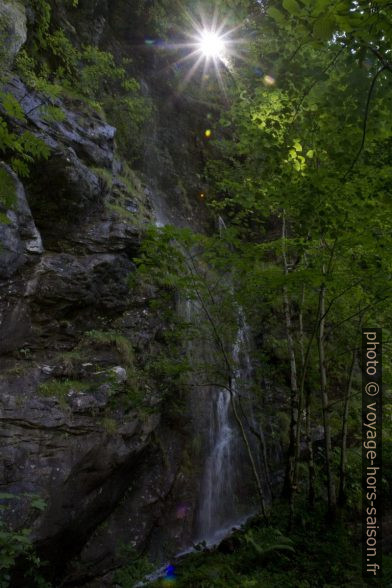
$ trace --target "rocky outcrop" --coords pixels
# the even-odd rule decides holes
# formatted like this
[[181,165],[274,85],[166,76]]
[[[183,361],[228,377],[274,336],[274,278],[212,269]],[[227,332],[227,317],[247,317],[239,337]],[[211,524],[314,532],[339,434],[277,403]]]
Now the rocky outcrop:
[[6,220],[2,228],[0,235],[1,242],[0,255],[0,278],[8,278],[11,276],[32,257],[43,253],[43,247],[41,237],[37,229],[29,206],[26,197],[24,188],[14,172],[6,164],[0,164],[0,177],[3,186],[7,191],[8,198],[14,206],[6,211]]
[[[114,415],[110,407],[112,400],[109,387],[97,386],[84,393],[74,390],[71,383],[63,398],[45,397],[36,392],[38,383],[47,377],[48,365],[33,369],[27,368],[24,374],[4,376],[0,383],[1,413],[1,441],[2,449],[1,472],[2,485],[10,492],[19,496],[28,493],[36,494],[47,500],[48,506],[43,516],[33,519],[27,500],[17,501],[8,515],[10,523],[18,527],[23,524],[32,526],[37,549],[50,563],[49,577],[60,578],[71,559],[78,555],[92,534],[112,513],[130,489],[136,477],[140,478],[141,467],[151,449],[151,435],[159,425],[159,414],[152,414],[142,420],[134,410],[126,414],[119,409]],[[137,543],[141,546],[145,542],[146,521],[143,516]],[[107,547],[113,564],[116,548],[112,541]],[[128,524],[128,519],[118,521],[117,531]],[[90,539],[90,551],[94,552],[93,543]],[[147,506],[139,499],[141,508]],[[111,420],[106,416],[108,412],[112,415]],[[91,576],[95,571],[89,570]]]
[[[157,105],[145,145],[145,156],[134,169],[116,152],[116,129],[97,112],[73,97],[50,99],[28,87],[12,72],[2,89],[16,97],[24,113],[24,120],[12,118],[4,109],[0,111],[14,134],[29,131],[50,147],[50,157],[33,165],[29,177],[21,181],[7,164],[1,164],[0,172],[10,193],[0,211],[9,219],[0,225],[0,482],[2,490],[19,496],[5,514],[12,528],[30,527],[37,552],[47,564],[46,573],[55,586],[113,586],[113,571],[121,562],[121,545],[150,552],[156,560],[190,543],[198,488],[197,458],[190,466],[189,416],[184,408],[176,418],[162,402],[159,384],[143,368],[162,346],[163,319],[149,308],[149,298],[155,293],[133,291],[129,284],[145,227],[152,222],[169,222],[201,228],[209,224],[208,213],[199,198],[200,147],[194,139],[195,132],[201,132],[203,115],[182,103],[183,99],[171,93],[160,64],[140,56],[138,78]],[[53,16],[71,36],[75,34],[86,42],[99,43],[128,55],[132,44],[124,11],[134,10],[129,3],[116,2],[109,12],[106,1],[80,1],[81,19],[77,22],[67,4],[53,3]],[[12,39],[8,45],[8,66],[26,38],[24,11],[16,1],[0,3],[0,18]],[[26,493],[41,496],[47,505],[42,514],[31,508]],[[54,105],[63,114],[58,120],[45,115]],[[14,586],[24,583],[16,573]],[[30,26],[35,23],[29,11]],[[118,26],[118,39],[112,32]]]
[[12,65],[13,59],[27,39],[27,27],[25,7],[21,1],[17,0],[1,0],[0,5],[0,59],[3,65],[7,67]]
[[[166,554],[190,543],[197,492],[197,471],[183,475],[189,464],[186,412],[174,423],[161,402],[159,387],[143,370],[144,363],[160,349],[159,333],[165,325],[148,307],[149,291],[142,295],[131,290],[129,283],[145,225],[154,220],[154,209],[175,210],[171,198],[179,204],[170,221],[189,225],[189,211],[196,216],[183,188],[164,191],[171,184],[160,170],[159,136],[146,169],[132,170],[116,153],[115,129],[90,108],[80,108],[78,101],[59,99],[53,101],[28,88],[17,76],[10,76],[3,89],[17,98],[26,120],[16,120],[2,112],[14,133],[29,131],[50,146],[50,157],[37,163],[23,183],[6,163],[0,168],[10,192],[1,211],[9,221],[0,225],[0,481],[2,490],[18,496],[6,513],[7,522],[15,529],[30,527],[38,555],[48,563],[44,573],[57,586],[113,586],[113,570],[122,563],[121,546],[147,550],[158,560]],[[27,494],[41,497],[47,504],[43,514],[31,508]],[[47,120],[46,107],[55,105],[63,114],[61,121]],[[181,180],[171,161],[167,172],[176,185]],[[15,587],[23,584],[23,565],[13,579]],[[166,151],[166,167],[171,155]]]

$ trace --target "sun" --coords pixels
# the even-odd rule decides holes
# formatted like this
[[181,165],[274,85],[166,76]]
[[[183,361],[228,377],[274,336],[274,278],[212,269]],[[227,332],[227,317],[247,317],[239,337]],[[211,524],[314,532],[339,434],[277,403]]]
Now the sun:
[[[226,95],[226,87],[228,74],[233,75],[233,61],[244,60],[239,50],[245,39],[238,38],[238,32],[242,26],[241,23],[233,27],[228,27],[229,16],[221,17],[216,9],[213,14],[206,14],[200,13],[196,16],[188,12],[184,12],[189,30],[182,33],[183,42],[174,41],[164,44],[169,50],[177,53],[178,59],[169,66],[183,73],[178,82],[177,92],[182,93],[193,78],[199,76],[201,89],[211,80],[215,77],[223,94]],[[186,72],[184,67],[186,63],[190,64]]]
[[223,37],[218,34],[217,32],[205,29],[201,31],[200,38],[198,42],[200,53],[206,58],[219,59],[223,59],[225,51],[225,43]]

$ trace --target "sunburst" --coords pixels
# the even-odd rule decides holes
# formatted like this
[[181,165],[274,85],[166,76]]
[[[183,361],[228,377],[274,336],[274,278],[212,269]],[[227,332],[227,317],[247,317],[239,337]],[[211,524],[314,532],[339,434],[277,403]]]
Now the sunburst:
[[186,36],[188,40],[181,43],[169,43],[164,45],[171,51],[180,51],[182,55],[172,66],[180,67],[188,62],[189,68],[185,70],[178,88],[179,92],[183,91],[189,83],[197,74],[202,73],[201,79],[203,84],[205,78],[213,71],[222,90],[226,95],[225,72],[232,72],[232,62],[234,58],[243,59],[237,47],[245,41],[238,38],[237,34],[240,27],[229,28],[227,18],[220,18],[216,11],[212,16],[202,15],[197,18],[188,13],[185,15],[190,31]]

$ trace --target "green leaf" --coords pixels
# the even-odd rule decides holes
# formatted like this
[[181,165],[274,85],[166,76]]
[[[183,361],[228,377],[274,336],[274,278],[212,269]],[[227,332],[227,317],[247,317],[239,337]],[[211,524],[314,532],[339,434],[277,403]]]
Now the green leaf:
[[46,509],[47,505],[46,501],[42,498],[38,496],[34,496],[31,500],[31,507],[32,507],[40,511],[44,511]]
[[5,225],[10,224],[10,221],[8,217],[2,212],[0,212],[0,224],[4,224]]
[[267,13],[275,22],[281,25],[285,24],[287,19],[283,13],[279,11],[276,7],[272,6],[273,7],[268,8]]
[[11,159],[11,163],[12,167],[17,174],[21,177],[28,177],[29,173],[29,169],[27,164],[19,158],[14,157]]
[[9,500],[17,499],[20,497],[14,494],[1,492],[0,492],[0,500]]
[[20,121],[25,121],[25,117],[24,112],[18,101],[12,94],[4,92],[0,92],[0,100],[3,107],[7,115]]
[[301,13],[301,9],[299,5],[296,1],[297,0],[283,0],[283,6],[287,12],[288,12],[293,15],[300,15]]
[[[0,167],[0,204],[7,210],[13,207],[16,201],[16,192],[14,180],[11,175],[4,167]],[[5,497],[0,494],[0,498]]]
[[312,13],[314,16],[318,16],[323,12],[329,7],[331,3],[330,0],[315,0],[312,4]]
[[330,15],[328,15],[316,21],[313,28],[313,33],[316,38],[323,41],[329,40],[335,31],[336,27],[336,23],[335,18]]
[[41,109],[43,121],[44,120],[47,122],[62,122],[65,120],[66,116],[64,112],[61,108],[54,106],[50,105],[46,105],[48,106],[45,106]]

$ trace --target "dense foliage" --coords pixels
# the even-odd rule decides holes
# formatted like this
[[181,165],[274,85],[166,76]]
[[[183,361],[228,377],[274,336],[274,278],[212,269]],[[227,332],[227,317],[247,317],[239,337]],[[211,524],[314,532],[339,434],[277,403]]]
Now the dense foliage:
[[[168,232],[152,237],[153,250],[147,246],[141,269],[146,270],[146,257],[152,263],[151,274],[156,277],[157,267],[164,268],[165,280],[189,297],[200,297],[219,356],[226,321],[212,311],[217,304],[223,309],[227,303],[243,309],[248,319],[268,333],[257,359],[263,372],[288,385],[287,465],[283,495],[289,502],[289,528],[299,519],[304,508],[319,509],[325,503],[331,525],[337,519],[349,521],[356,529],[361,505],[360,472],[360,335],[362,326],[382,326],[384,342],[384,384],[387,389],[391,382],[391,366],[388,356],[391,344],[391,267],[392,237],[390,191],[392,167],[390,159],[391,137],[391,12],[388,2],[306,1],[288,0],[247,5],[249,15],[241,31],[247,38],[245,63],[228,65],[230,71],[224,73],[229,104],[211,133],[216,137],[207,162],[208,204],[224,219],[226,227],[217,248],[217,238],[198,237],[198,249],[189,249],[189,236],[172,233],[173,249],[166,260]],[[391,436],[389,395],[386,391],[384,431],[384,496],[390,494],[390,458]],[[209,275],[189,268],[189,259],[202,258],[217,274]],[[218,274],[223,284],[229,272],[226,296],[213,290]],[[318,428],[323,429],[323,445],[316,451],[311,439]],[[325,577],[315,578],[290,586],[324,585]],[[221,585],[218,580],[191,582],[196,572],[183,585]],[[256,577],[240,585],[276,585]],[[348,541],[354,544],[360,540],[357,532]],[[326,558],[322,549],[318,552],[319,562]]]
[[[178,586],[198,587],[223,586],[361,586],[359,553],[360,539],[360,335],[362,326],[382,326],[384,341],[384,385],[390,386],[392,379],[391,351],[392,239],[391,188],[392,12],[388,0],[233,0],[216,2],[217,13],[230,26],[241,21],[239,55],[219,67],[226,95],[221,98],[219,84],[209,83],[207,98],[220,105],[220,119],[210,123],[212,137],[205,151],[206,162],[203,193],[213,214],[220,218],[220,230],[207,236],[169,227],[146,231],[138,259],[138,270],[130,285],[150,288],[152,303],[170,325],[163,341],[167,351],[143,367],[148,375],[160,381],[161,391],[171,407],[180,388],[189,384],[189,373],[202,374],[197,385],[224,386],[231,394],[231,405],[255,475],[255,496],[262,515],[231,543],[227,552],[205,553],[203,549],[178,567]],[[80,108],[93,109],[117,127],[119,152],[131,162],[141,156],[140,130],[153,111],[150,101],[142,95],[139,83],[128,73],[129,61],[118,62],[112,54],[92,46],[81,46],[52,24],[50,4],[45,0],[30,0],[37,19],[26,46],[19,53],[15,67],[27,86],[43,95],[42,109],[50,120],[62,120],[65,100],[79,101]],[[247,407],[232,394],[237,366],[230,352],[240,316],[245,316],[260,341],[254,350],[255,382],[244,393],[260,406],[265,397],[266,381],[285,392],[280,442],[285,446],[286,467],[279,511],[268,507],[254,463],[254,449],[245,426]],[[0,151],[20,176],[28,174],[30,163],[50,155],[47,145],[28,131],[15,132],[5,119],[25,124],[27,115],[10,93],[1,92]],[[184,13],[165,0],[139,3],[153,34],[166,39],[188,25],[199,6],[190,0]],[[0,524],[1,537],[8,550],[0,563],[8,571],[21,554],[33,559],[27,531],[13,532]],[[384,479],[385,508],[391,508],[392,433],[390,396],[385,392]],[[151,567],[137,555],[117,573],[116,582],[129,587]],[[96,344],[124,344],[112,333],[89,332]],[[187,357],[186,345],[208,346],[211,357]],[[194,306],[193,319],[176,312],[188,303]],[[10,208],[9,190],[0,189],[0,202]],[[385,586],[391,581],[390,561],[386,557]],[[134,364],[126,347],[127,367]],[[321,443],[312,442],[317,432]],[[210,3],[202,3],[207,14]]]

